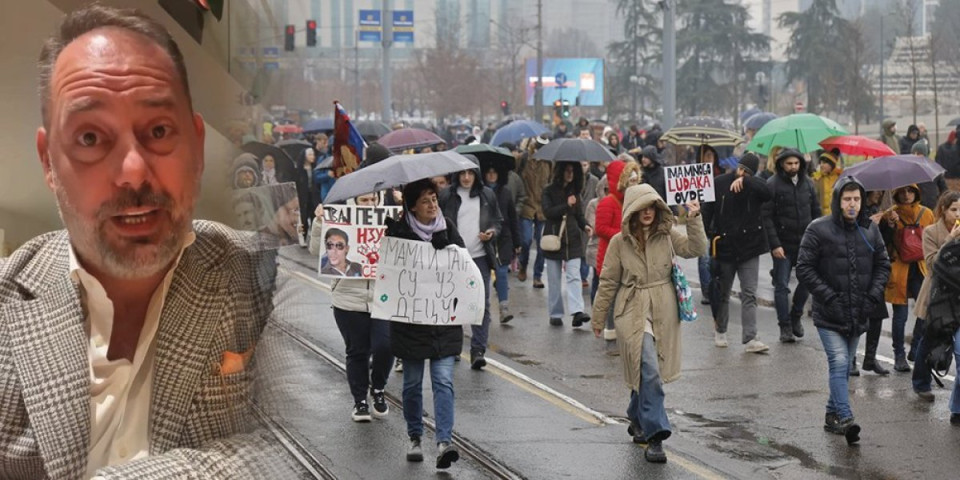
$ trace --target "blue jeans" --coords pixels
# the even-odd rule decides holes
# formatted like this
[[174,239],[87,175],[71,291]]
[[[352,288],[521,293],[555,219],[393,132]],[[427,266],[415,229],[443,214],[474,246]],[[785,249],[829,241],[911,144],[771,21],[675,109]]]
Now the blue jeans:
[[[583,289],[579,275],[580,258],[566,260],[565,272],[563,265],[565,261],[546,259],[547,273],[548,307],[550,318],[563,318],[564,312],[562,294],[562,283],[566,283],[566,295],[568,311],[572,314],[584,312]],[[565,278],[561,281],[561,273]]]
[[841,420],[853,417],[849,402],[848,377],[852,358],[855,358],[858,343],[860,335],[845,335],[828,329],[817,328],[828,360],[829,370],[829,397],[826,407],[826,412],[836,414]]
[[473,258],[474,262],[480,270],[484,287],[485,308],[481,325],[471,325],[472,334],[471,339],[471,352],[476,351],[485,352],[488,343],[489,327],[491,322],[490,307],[491,267],[486,256]]
[[[454,420],[454,396],[453,379],[454,355],[430,360],[430,369],[434,406],[434,415],[436,426],[436,442],[451,442]],[[423,433],[423,407],[422,384],[425,365],[425,360],[403,359],[403,396],[402,400],[404,417],[407,424],[407,432],[409,437],[421,437]]]
[[[350,311],[334,308],[334,317],[346,347],[346,366],[348,383],[355,403],[367,399],[367,388],[371,387],[376,390],[383,390],[393,363],[393,357],[390,342],[390,326],[388,321],[371,318],[370,313]],[[370,367],[372,355],[372,370]]]
[[[926,357],[930,349],[930,345],[921,338],[918,343],[916,353],[916,359],[912,376],[913,388],[915,392],[928,392],[932,390],[932,377],[931,368],[926,361]],[[960,381],[955,381],[950,400],[949,407],[951,413],[960,413]],[[960,366],[960,329],[954,335],[953,339],[954,343],[954,357],[955,365]]]
[[712,257],[709,255],[705,255],[698,258],[698,271],[701,288],[701,292],[705,298],[710,298],[709,294],[712,280],[711,267]]
[[494,283],[495,288],[499,302],[506,302],[509,298],[508,294],[509,290],[508,279],[510,264],[505,264],[495,269],[496,275],[496,279]]
[[530,252],[532,247],[536,249],[536,257],[534,265],[533,276],[534,279],[541,279],[544,268],[544,259],[539,246],[544,225],[544,221],[524,218],[520,218],[521,249],[519,260],[521,271],[525,271],[529,263]]
[[[905,356],[904,342],[905,336],[905,328],[909,312],[907,304],[893,304],[892,329],[892,340],[895,356]],[[912,264],[908,273],[908,280],[906,289],[907,297],[916,299],[922,286],[923,276],[919,269],[918,264]],[[912,349],[916,346],[912,344]]]
[[587,263],[585,258],[581,258],[580,273],[580,277],[583,282],[587,281],[589,277],[591,267]]
[[797,255],[788,253],[785,259],[773,258],[773,277],[775,304],[779,327],[792,326],[791,318],[801,318],[804,306],[809,296],[808,290],[802,283],[798,283],[793,296],[793,304],[791,308],[789,296],[790,292],[789,285],[792,269],[796,265]]
[[641,382],[639,391],[631,391],[629,404],[627,410],[627,415],[630,420],[640,426],[648,441],[656,434],[661,441],[670,436],[671,429],[664,405],[665,396],[659,372],[658,358],[655,339],[648,333],[644,333],[641,360]]

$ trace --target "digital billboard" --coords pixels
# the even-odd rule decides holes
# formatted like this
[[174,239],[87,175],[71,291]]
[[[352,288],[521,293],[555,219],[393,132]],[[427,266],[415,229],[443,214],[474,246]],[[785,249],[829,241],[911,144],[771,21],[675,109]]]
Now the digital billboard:
[[[603,58],[544,58],[542,68],[543,106],[552,106],[557,99],[569,101],[570,105],[576,105],[578,97],[580,106],[603,106],[604,97],[603,88],[604,83],[603,74],[604,69]],[[525,80],[526,102],[527,106],[533,106],[535,94],[537,63],[535,58],[527,60]],[[563,81],[562,86],[557,80]]]

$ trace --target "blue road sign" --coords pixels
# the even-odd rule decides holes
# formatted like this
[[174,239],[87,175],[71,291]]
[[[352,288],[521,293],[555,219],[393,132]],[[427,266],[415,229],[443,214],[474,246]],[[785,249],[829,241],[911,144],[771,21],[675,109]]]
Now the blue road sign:
[[382,18],[380,10],[359,10],[359,17],[358,41],[374,42],[378,42],[382,41]]
[[565,73],[561,72],[556,74],[555,79],[555,83],[556,81],[557,88],[564,88],[567,80],[567,76]]
[[404,10],[400,11],[393,11],[393,41],[395,42],[414,43],[414,12],[411,10]]

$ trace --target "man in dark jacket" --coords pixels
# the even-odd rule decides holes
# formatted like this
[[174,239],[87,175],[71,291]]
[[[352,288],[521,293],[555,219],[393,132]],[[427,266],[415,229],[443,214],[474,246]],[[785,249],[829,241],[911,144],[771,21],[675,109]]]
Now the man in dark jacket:
[[488,187],[484,186],[480,176],[479,160],[474,156],[467,153],[465,156],[477,164],[477,168],[463,171],[453,178],[452,185],[440,193],[439,202],[443,215],[451,219],[464,241],[466,247],[481,273],[485,291],[485,308],[482,325],[472,325],[471,350],[471,368],[479,370],[486,365],[484,356],[488,341],[489,326],[491,319],[489,310],[490,282],[491,269],[496,268],[496,242],[492,241],[500,232],[503,221],[495,193]]
[[737,170],[717,177],[715,182],[716,200],[703,206],[703,215],[708,235],[712,242],[716,261],[713,272],[715,284],[711,304],[715,320],[715,345],[722,348],[728,346],[726,332],[729,319],[729,297],[735,275],[739,277],[741,289],[740,298],[742,306],[741,312],[742,340],[747,353],[761,353],[770,349],[757,338],[756,317],[756,294],[759,270],[759,256],[769,250],[760,213],[764,202],[771,200],[766,182],[754,176],[759,166],[759,159],[754,153],[746,153],[740,161]]
[[899,152],[905,155],[911,153],[911,149],[916,142],[920,139],[920,129],[915,125],[909,125],[907,133],[904,137],[899,137]]
[[878,228],[867,216],[861,204],[866,195],[864,187],[853,177],[839,179],[834,189],[831,215],[817,219],[811,224],[802,238],[797,266],[798,280],[812,293],[814,323],[818,330],[829,363],[829,399],[827,403],[824,429],[831,433],[845,435],[848,445],[859,441],[860,426],[856,424],[849,403],[848,376],[852,359],[855,355],[860,334],[866,330],[868,317],[884,302],[884,290],[890,274],[890,264],[882,236]]
[[[939,174],[933,181],[918,183],[917,185],[920,191],[920,204],[932,210],[935,209],[941,194],[948,189],[943,174]],[[911,154],[921,156],[925,158],[929,157],[929,146],[926,140],[920,139],[912,145],[910,152]]]
[[[573,314],[572,326],[577,327],[590,320],[589,316],[583,313],[584,305],[581,282],[579,277],[580,263],[585,253],[586,241],[585,230],[588,236],[592,231],[585,220],[585,207],[580,196],[583,174],[581,166],[574,162],[559,162],[554,169],[553,182],[543,190],[541,202],[546,220],[543,235],[558,235],[562,238],[559,251],[543,251],[547,270],[548,307],[551,325],[558,326],[562,325],[563,310],[562,283],[566,284],[567,308]],[[566,226],[561,232],[561,225]]]
[[813,219],[818,218],[821,213],[820,203],[813,183],[806,174],[806,161],[801,153],[794,149],[785,149],[776,158],[776,174],[768,179],[767,184],[772,198],[763,208],[764,227],[773,259],[773,281],[775,289],[775,303],[780,331],[780,342],[791,343],[804,335],[801,320],[804,306],[809,295],[807,289],[799,283],[793,295],[793,304],[791,308],[789,293],[789,282],[791,271],[796,265],[800,241],[807,227]]
[[952,136],[953,140],[948,140],[938,147],[936,155],[936,162],[945,168],[944,178],[948,187],[952,190],[960,191],[960,143],[957,139],[960,135],[960,125],[958,125]]
[[642,149],[640,157],[640,164],[643,171],[642,182],[651,185],[665,202],[666,200],[666,190],[665,175],[660,155],[655,146],[649,145]]

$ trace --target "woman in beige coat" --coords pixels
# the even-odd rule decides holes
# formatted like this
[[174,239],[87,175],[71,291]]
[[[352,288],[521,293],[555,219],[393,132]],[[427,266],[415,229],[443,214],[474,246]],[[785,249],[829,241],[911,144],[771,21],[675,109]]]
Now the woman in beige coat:
[[[960,237],[960,227],[956,226],[960,219],[960,192],[949,190],[939,198],[935,211],[936,222],[926,227],[923,232],[923,247],[924,257],[928,270],[932,273],[925,277],[916,301],[915,310],[918,323],[922,323],[922,319],[926,319],[933,280],[932,272],[934,264],[942,246],[950,241]],[[920,336],[912,379],[914,390],[921,399],[931,402],[935,400],[931,383],[931,369],[926,362],[926,358],[930,345],[925,345],[922,336]],[[914,329],[914,335],[922,334],[923,326]]]
[[687,204],[688,217],[686,233],[674,228],[675,217],[653,187],[647,184],[629,187],[625,193],[622,218],[622,230],[611,239],[604,259],[599,287],[593,309],[592,329],[599,338],[608,310],[612,307],[625,380],[631,391],[631,398],[627,413],[631,421],[630,433],[638,443],[647,442],[646,461],[661,463],[667,460],[661,444],[672,432],[664,407],[663,383],[679,379],[681,358],[681,333],[676,291],[671,279],[672,259],[675,254],[685,258],[697,258],[707,253],[707,242],[698,203]]

